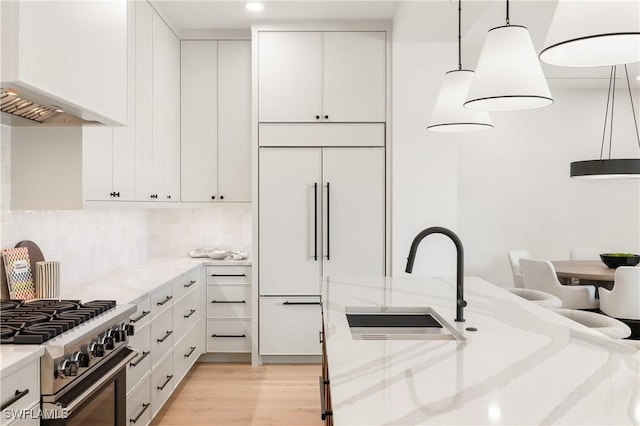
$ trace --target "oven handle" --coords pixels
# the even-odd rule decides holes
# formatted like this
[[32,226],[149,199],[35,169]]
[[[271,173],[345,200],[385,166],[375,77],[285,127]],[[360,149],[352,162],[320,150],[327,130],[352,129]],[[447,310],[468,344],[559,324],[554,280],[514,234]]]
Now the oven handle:
[[[45,408],[49,409],[51,408],[57,412],[61,408],[68,413],[71,413],[82,404],[90,397],[103,385],[113,379],[113,377],[133,359],[139,354],[133,349],[132,352],[129,354],[111,369],[109,373],[104,375],[70,403],[65,406],[59,403],[47,403],[43,404],[43,409]],[[45,404],[52,406],[46,408]]]

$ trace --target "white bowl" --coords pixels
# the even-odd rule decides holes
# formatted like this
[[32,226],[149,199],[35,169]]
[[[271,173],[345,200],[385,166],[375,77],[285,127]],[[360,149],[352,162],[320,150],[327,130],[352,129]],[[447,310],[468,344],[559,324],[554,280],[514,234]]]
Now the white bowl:
[[207,252],[207,256],[212,259],[220,260],[224,259],[229,255],[229,251],[225,250],[212,250]]

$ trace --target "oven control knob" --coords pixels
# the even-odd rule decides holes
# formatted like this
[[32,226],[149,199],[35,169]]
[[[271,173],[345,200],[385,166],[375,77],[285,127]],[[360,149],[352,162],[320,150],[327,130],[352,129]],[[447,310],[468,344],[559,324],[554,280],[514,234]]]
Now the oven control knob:
[[80,351],[77,351],[72,354],[71,358],[71,362],[75,364],[76,364],[77,367],[81,367],[84,368],[89,367],[89,355]]
[[114,348],[114,340],[110,335],[112,331],[113,330],[108,330],[107,333],[106,333],[99,338],[98,343],[103,346],[103,351],[106,350],[113,350]]
[[91,342],[89,345],[88,350],[90,355],[94,357],[103,357],[104,355],[104,346],[102,343],[98,342]]
[[69,359],[63,359],[58,363],[57,370],[57,377],[60,378],[64,378],[71,375],[71,363]]
[[122,327],[123,327],[123,324],[114,327],[111,331],[112,331],[111,336],[114,340],[116,342],[121,342],[125,340],[126,340],[126,334]]

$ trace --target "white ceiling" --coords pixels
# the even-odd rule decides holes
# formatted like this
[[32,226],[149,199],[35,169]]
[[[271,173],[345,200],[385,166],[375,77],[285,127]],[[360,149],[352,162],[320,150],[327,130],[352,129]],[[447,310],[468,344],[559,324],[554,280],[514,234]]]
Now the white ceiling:
[[[152,0],[153,5],[179,34],[185,30],[220,29],[250,29],[251,25],[279,21],[296,20],[389,20],[394,22],[393,40],[399,42],[457,42],[457,12],[458,2],[454,0],[411,0],[407,1],[331,0],[261,0],[265,5],[264,11],[250,12],[244,7],[246,0]],[[476,63],[488,29],[505,24],[505,0],[463,0],[463,64],[472,69]],[[558,0],[512,0],[510,7],[510,23],[527,26],[536,49],[540,52]],[[570,68],[542,65],[551,87],[607,88],[609,68]],[[636,80],[640,73],[640,64],[633,64],[630,69],[633,87],[640,87],[640,81]],[[452,64],[453,70],[458,64]]]

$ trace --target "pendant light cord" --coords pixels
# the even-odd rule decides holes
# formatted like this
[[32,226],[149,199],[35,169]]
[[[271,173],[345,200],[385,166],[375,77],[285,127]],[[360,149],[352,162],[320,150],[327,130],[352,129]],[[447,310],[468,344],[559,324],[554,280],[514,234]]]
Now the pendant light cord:
[[611,89],[614,76],[614,68],[612,65],[610,73],[609,85],[607,95],[607,101],[605,113],[605,117],[603,131],[602,136],[601,149],[600,158],[602,161],[603,157],[604,147],[606,135],[606,129],[608,117],[609,108],[611,95]]
[[613,66],[614,71],[613,86],[611,100],[611,112],[610,131],[609,148],[608,159],[611,159],[612,140],[613,128],[614,113],[615,101],[615,93],[617,73],[617,66]]
[[509,8],[509,0],[506,0],[506,25],[508,26],[510,25]]
[[462,11],[461,2],[463,0],[459,0],[458,3],[459,3],[458,12],[458,70],[462,70],[462,65],[461,40],[461,15]]
[[630,86],[628,70],[626,63],[624,66],[625,68],[626,77],[630,100],[631,107],[634,120],[634,123],[636,131],[636,135],[638,143],[639,148],[640,146],[640,133],[638,129],[637,117],[636,117],[633,99],[631,90]]

